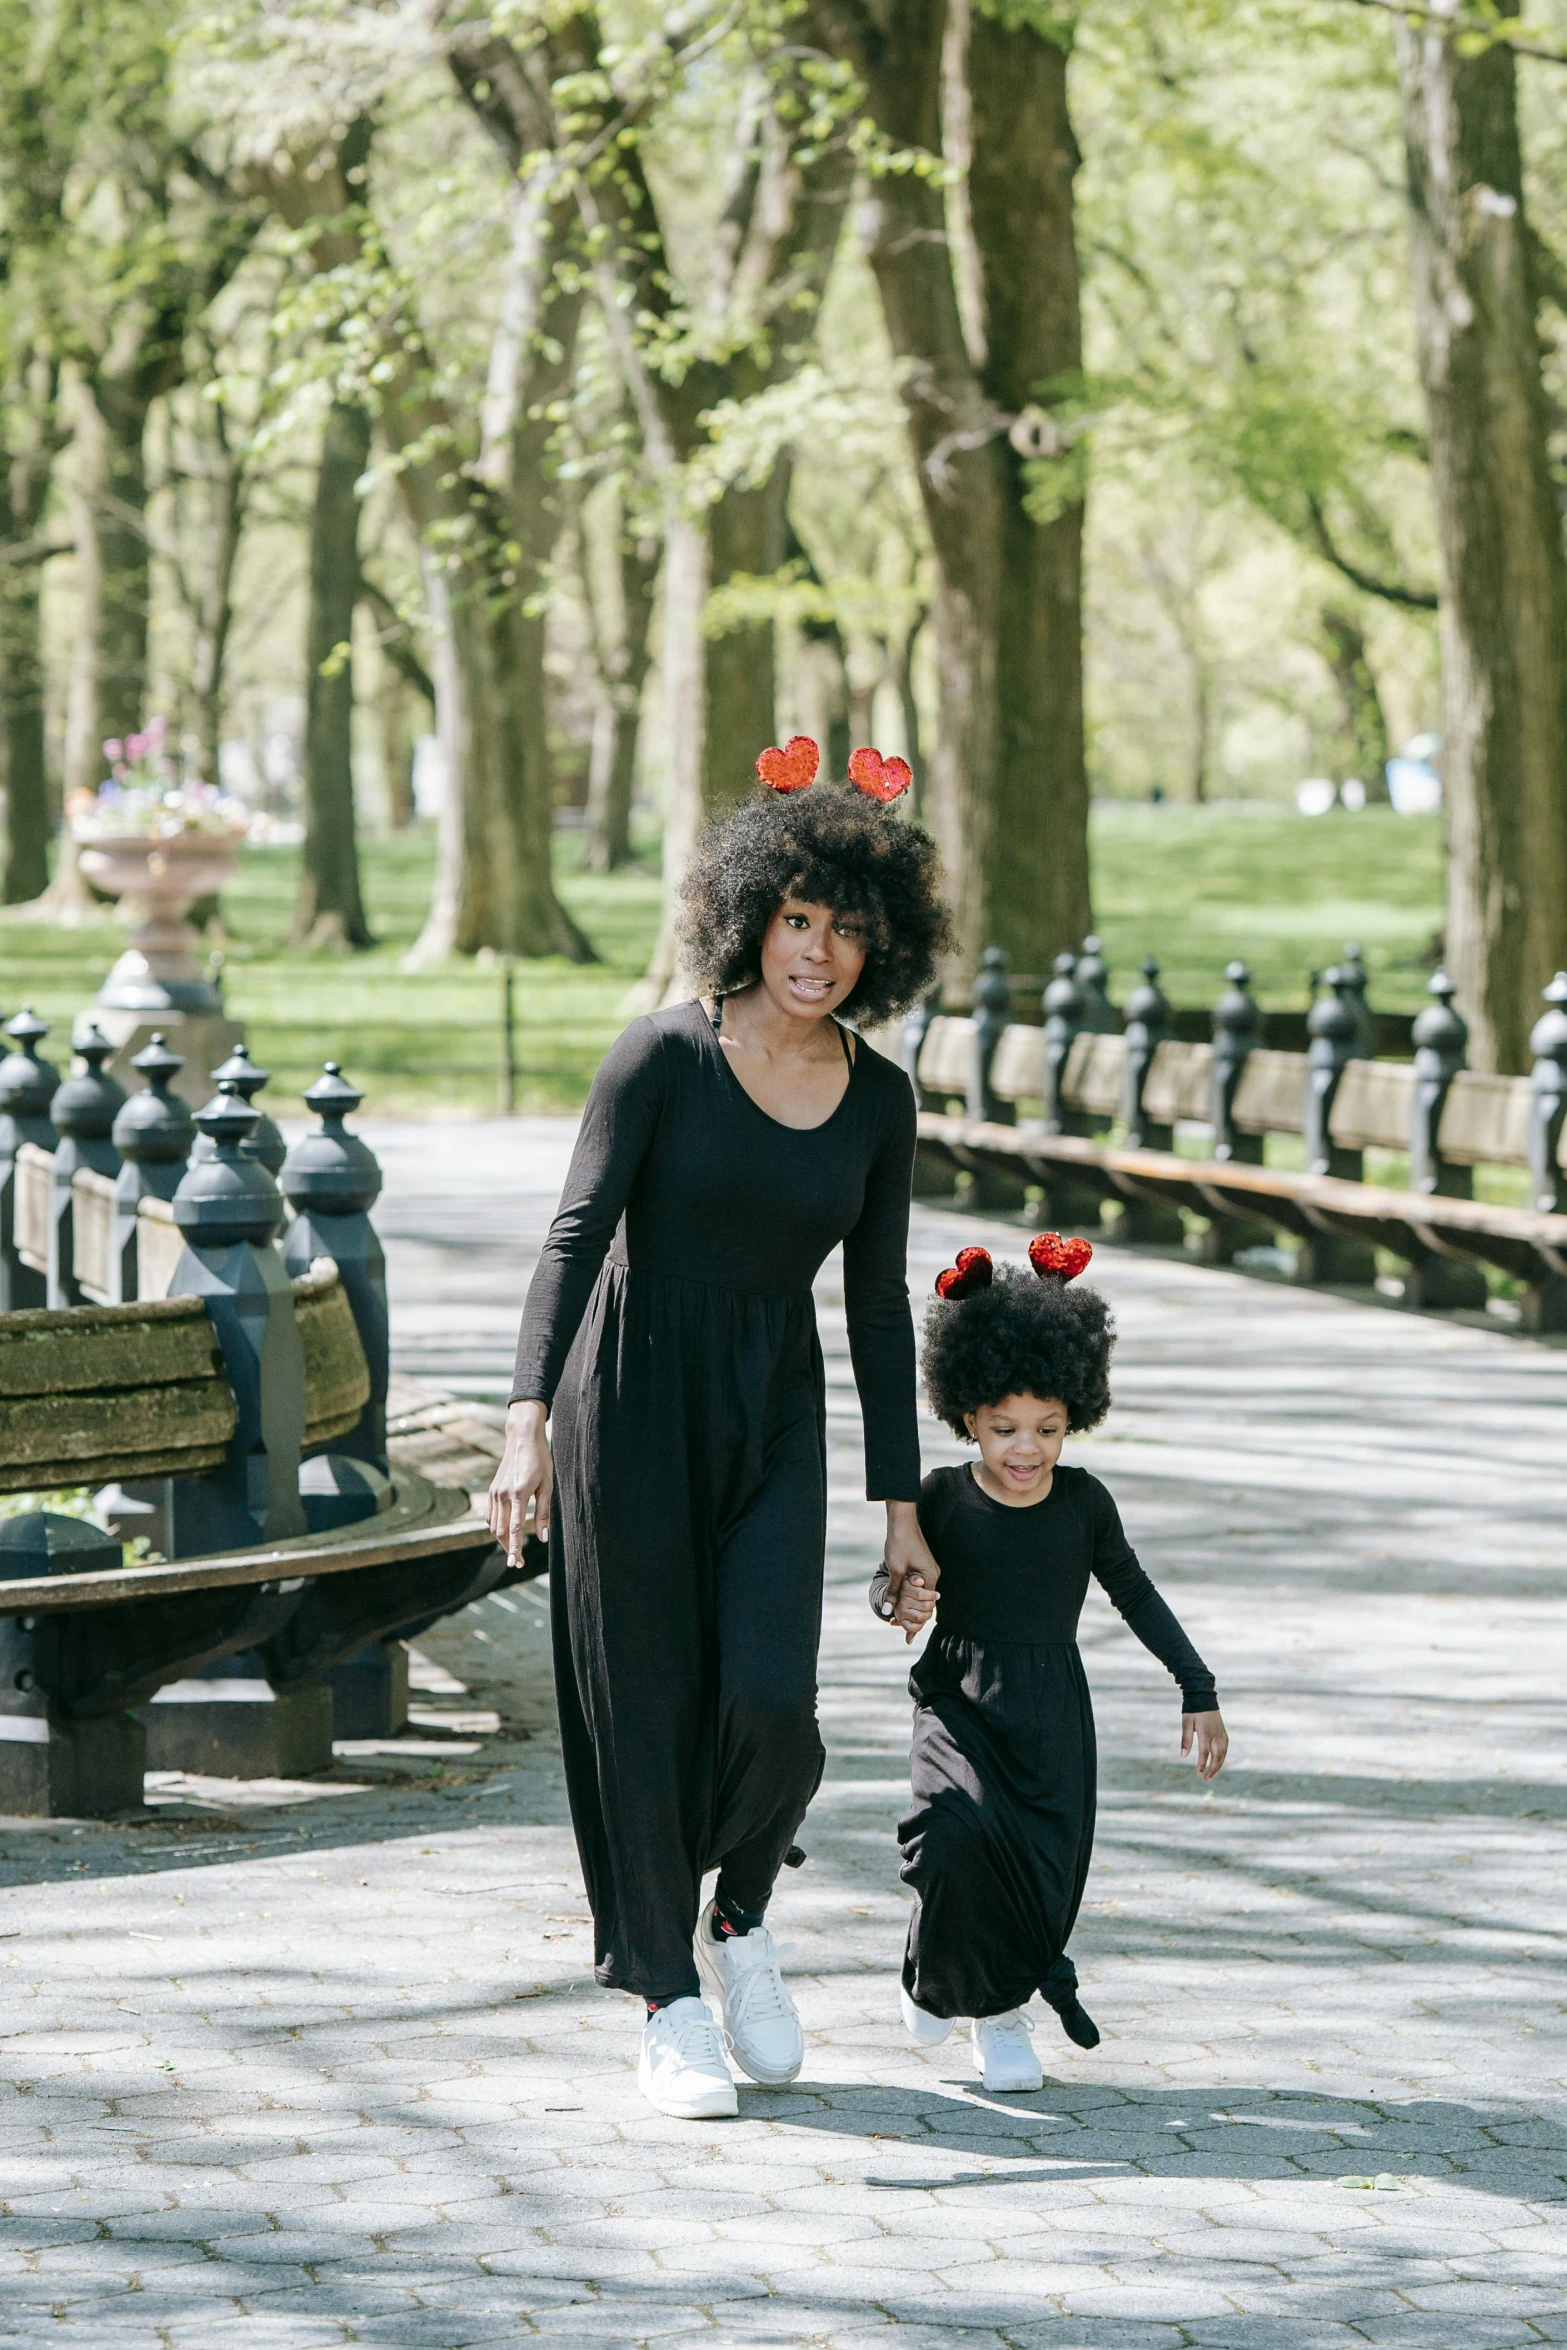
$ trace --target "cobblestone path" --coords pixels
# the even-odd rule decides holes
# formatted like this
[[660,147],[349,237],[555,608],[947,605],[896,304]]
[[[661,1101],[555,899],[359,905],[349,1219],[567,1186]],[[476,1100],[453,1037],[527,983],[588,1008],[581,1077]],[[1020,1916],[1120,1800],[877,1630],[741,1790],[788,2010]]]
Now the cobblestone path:
[[[428,2350],[519,2344],[1027,2350],[1513,2350],[1567,2339],[1567,2133],[1564,2129],[1567,1353],[1489,1332],[1108,1249],[1096,1262],[1124,1333],[1112,1422],[1076,1453],[1110,1479],[1137,1544],[1219,1674],[1234,1761],[1206,1796],[1177,1765],[1178,1699],[1096,1594],[1084,1625],[1103,1748],[1100,1845],[1076,1952],[1104,2044],[1081,2055],[1039,2011],[1047,2084],[1038,2096],[984,2096],[957,2041],[922,2056],[903,2045],[894,1997],[904,1910],[890,1833],[905,1785],[904,1651],[864,1605],[878,1515],[858,1499],[857,1426],[831,1280],[822,1285],[832,1384],[834,1515],[823,1677],[829,1775],[777,1904],[811,2037],[805,2076],[791,2093],[743,2092],[738,2123],[682,2126],[649,2113],[633,2090],[634,2007],[589,1985],[590,1945],[553,1747],[539,1599],[508,1593],[427,1636],[422,1730],[397,1756],[346,1756],[335,1782],[248,1791],[214,1786],[124,1825],[0,1827],[0,2340],[137,2350],[296,2350],[352,2342]],[[518,1296],[562,1166],[562,1130],[526,1121],[448,1133],[381,1129],[402,1366],[485,1397],[503,1390]],[[921,1209],[913,1265],[919,1289],[961,1241],[1018,1236]]]

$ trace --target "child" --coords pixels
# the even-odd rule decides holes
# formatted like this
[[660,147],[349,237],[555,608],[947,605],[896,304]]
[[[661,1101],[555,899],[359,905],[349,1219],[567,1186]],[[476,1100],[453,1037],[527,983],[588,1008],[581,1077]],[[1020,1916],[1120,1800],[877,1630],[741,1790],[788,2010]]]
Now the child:
[[1087,1242],[1044,1233],[1028,1246],[1033,1273],[995,1267],[984,1249],[966,1248],[939,1278],[924,1333],[922,1368],[931,1405],[942,1421],[978,1445],[979,1461],[935,1470],[922,1481],[918,1521],[942,1573],[935,1596],[906,1582],[895,1606],[887,1605],[884,1572],[872,1586],[872,1606],[911,1638],[935,1610],[935,1633],[913,1669],[912,1809],[900,1826],[904,1878],[917,1894],[903,1972],[902,2011],[910,2037],[923,2046],[944,2040],[955,2017],[970,2017],[975,2064],[988,2090],[1039,2089],[1043,2077],[1022,2009],[1037,1988],[1080,2048],[1097,2046],[1099,2032],[1077,1999],[1077,1973],[1066,1951],[1084,1891],[1095,1823],[1096,1760],[1093,1714],[1075,1634],[1090,1575],[1182,1687],[1182,1750],[1207,1780],[1222,1768],[1228,1744],[1211,1675],[1128,1546],[1110,1492],[1085,1468],[1057,1465],[1067,1433],[1097,1426],[1109,1407],[1108,1363],[1115,1332],[1103,1297],[1067,1286],[1092,1255]]

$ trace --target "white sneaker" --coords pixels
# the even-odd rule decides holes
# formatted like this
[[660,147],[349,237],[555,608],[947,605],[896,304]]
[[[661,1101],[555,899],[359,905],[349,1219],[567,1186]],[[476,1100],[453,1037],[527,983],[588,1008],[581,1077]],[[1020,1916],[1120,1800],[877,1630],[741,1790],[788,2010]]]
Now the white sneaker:
[[744,1935],[712,1937],[713,1904],[709,1901],[699,1917],[694,1946],[698,1971],[708,1992],[721,2008],[726,2038],[734,2058],[753,2081],[762,2086],[785,2087],[797,2077],[804,2059],[804,2036],[797,2010],[779,1972],[779,1962],[790,1946],[777,1944],[764,1926]]
[[661,2113],[677,2118],[706,2119],[735,2117],[739,2111],[735,2086],[725,2061],[720,2033],[705,2001],[691,1994],[647,2015],[638,2068],[638,2088]]
[[1043,2072],[1032,2046],[1032,2024],[1020,2009],[990,2017],[972,2019],[972,2041],[975,2067],[986,2090],[994,2092],[1034,2091],[1043,2087]]
[[903,2022],[909,2036],[917,2045],[934,2046],[945,2040],[952,2031],[954,2019],[936,2017],[918,2007],[905,1988],[900,1987],[900,2003]]

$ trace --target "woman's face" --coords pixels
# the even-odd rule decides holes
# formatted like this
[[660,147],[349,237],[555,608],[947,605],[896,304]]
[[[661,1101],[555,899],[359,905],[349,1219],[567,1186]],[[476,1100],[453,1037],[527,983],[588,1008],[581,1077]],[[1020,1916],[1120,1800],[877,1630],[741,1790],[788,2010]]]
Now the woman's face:
[[840,1007],[856,986],[867,958],[863,930],[859,917],[839,914],[828,906],[790,898],[785,899],[771,918],[764,937],[761,956],[761,983],[778,1008],[793,1018],[818,1019]]

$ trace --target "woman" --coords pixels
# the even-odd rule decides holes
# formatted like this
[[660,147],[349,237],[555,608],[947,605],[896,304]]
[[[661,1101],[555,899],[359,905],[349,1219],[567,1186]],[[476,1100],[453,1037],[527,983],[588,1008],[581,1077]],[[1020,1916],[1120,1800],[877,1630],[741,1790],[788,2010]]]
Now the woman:
[[[682,894],[688,958],[712,992],[633,1023],[606,1056],[591,1091],[566,1186],[528,1294],[490,1524],[515,1556],[529,1514],[551,1541],[556,1672],[569,1799],[596,1930],[597,1979],[647,2001],[638,2085],[661,2111],[690,2118],[735,2114],[738,2102],[703,1986],[721,2002],[728,2045],[752,2080],[782,2087],[799,2072],[804,2040],[762,1914],[823,1768],[814,1704],[825,1534],[825,1398],[810,1283],[841,1240],[851,1353],[864,1416],[868,1497],[887,1503],[886,1561],[892,1584],[936,1570],[918,1529],[914,1351],[904,1265],[916,1112],[906,1078],[843,1025],[883,1021],[926,991],[949,934],[932,843],[883,804],[907,784],[905,763],[856,752],[857,789],[812,784],[816,747],[799,738],[757,760],[765,787],[703,837]],[[698,1919],[702,1873],[718,1866],[716,1897]]]

